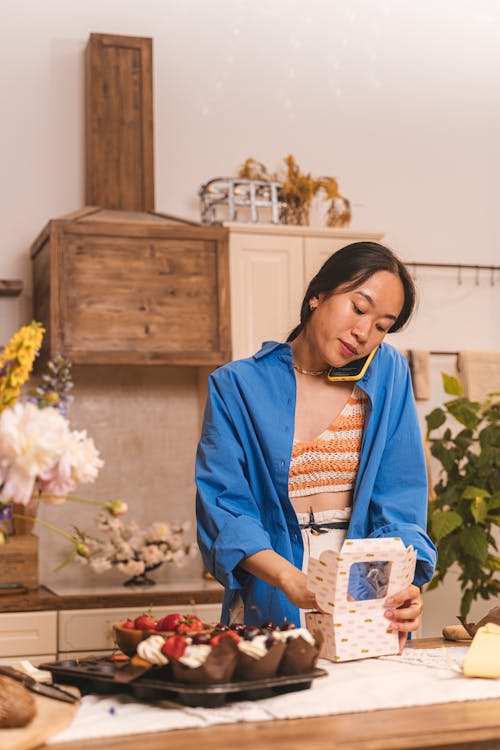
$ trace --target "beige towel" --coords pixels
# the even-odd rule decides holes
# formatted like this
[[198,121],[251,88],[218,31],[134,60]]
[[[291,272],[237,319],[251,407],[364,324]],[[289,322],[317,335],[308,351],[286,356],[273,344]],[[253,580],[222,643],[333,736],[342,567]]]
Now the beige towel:
[[464,395],[474,401],[484,402],[490,392],[500,391],[500,351],[465,351],[459,353],[457,365],[460,380],[464,389]]
[[429,351],[419,350],[400,350],[407,360],[409,366],[414,394],[416,400],[428,400],[430,397],[430,355]]

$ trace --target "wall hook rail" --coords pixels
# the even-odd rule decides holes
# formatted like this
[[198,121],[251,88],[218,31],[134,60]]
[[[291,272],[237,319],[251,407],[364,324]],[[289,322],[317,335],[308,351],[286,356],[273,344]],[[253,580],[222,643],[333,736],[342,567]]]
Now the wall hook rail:
[[479,287],[480,281],[480,271],[490,271],[490,285],[495,287],[495,273],[500,271],[500,265],[476,264],[448,263],[418,262],[420,261],[407,261],[406,265],[411,266],[413,279],[417,279],[417,268],[442,269],[453,270],[457,272],[457,284],[461,286],[463,281],[462,272],[465,270],[473,270],[475,273],[475,285]]

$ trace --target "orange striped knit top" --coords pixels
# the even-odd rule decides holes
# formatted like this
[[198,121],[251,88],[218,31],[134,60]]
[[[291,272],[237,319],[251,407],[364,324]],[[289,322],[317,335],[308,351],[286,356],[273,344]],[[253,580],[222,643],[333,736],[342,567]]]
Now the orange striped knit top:
[[359,465],[361,445],[366,411],[366,395],[356,384],[342,411],[320,436],[310,441],[300,442],[294,440],[289,475],[289,498],[295,498],[325,492],[338,492],[352,489]]

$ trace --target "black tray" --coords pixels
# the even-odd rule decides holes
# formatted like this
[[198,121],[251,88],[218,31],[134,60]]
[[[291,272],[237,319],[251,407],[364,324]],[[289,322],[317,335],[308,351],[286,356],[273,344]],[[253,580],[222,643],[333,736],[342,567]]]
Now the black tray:
[[122,692],[130,693],[140,700],[145,701],[169,700],[188,706],[217,707],[231,701],[263,699],[284,693],[310,688],[313,679],[327,675],[325,670],[316,668],[310,673],[288,676],[278,676],[266,679],[194,686],[160,679],[161,670],[153,668],[152,672],[129,683],[121,683],[114,680],[115,672],[121,667],[105,657],[73,660],[66,660],[39,665],[39,668],[51,671],[54,683],[75,685],[84,693],[108,694]]

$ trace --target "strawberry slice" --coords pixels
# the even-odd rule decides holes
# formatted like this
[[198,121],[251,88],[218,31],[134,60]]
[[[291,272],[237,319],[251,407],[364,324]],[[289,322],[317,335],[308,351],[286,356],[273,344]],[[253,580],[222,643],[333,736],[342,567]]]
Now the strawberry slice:
[[173,635],[168,638],[163,645],[161,649],[163,653],[167,656],[175,659],[179,659],[184,653],[187,647],[188,643],[184,637],[180,635]]
[[224,638],[230,638],[237,643],[241,640],[240,636],[233,630],[229,630],[227,631],[221,632],[217,634],[210,639],[210,645],[214,647],[220,643]]

